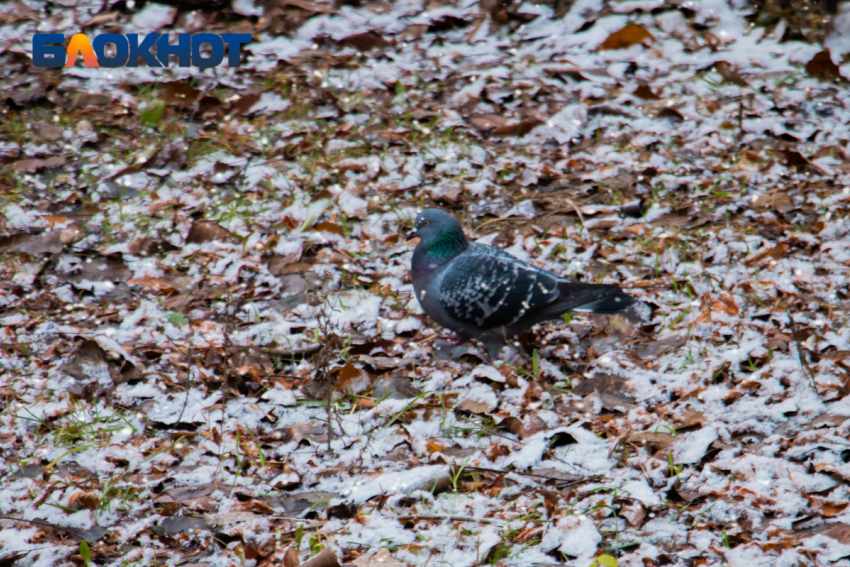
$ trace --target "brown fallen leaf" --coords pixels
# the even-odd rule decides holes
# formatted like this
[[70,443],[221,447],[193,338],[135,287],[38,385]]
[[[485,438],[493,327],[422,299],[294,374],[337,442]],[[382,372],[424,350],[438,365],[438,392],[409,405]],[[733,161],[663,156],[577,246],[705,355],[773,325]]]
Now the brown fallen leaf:
[[721,294],[717,300],[712,301],[711,305],[712,311],[717,312],[724,313],[736,316],[740,316],[740,311],[733,297],[729,294]]
[[745,265],[749,267],[757,264],[767,258],[778,260],[784,257],[789,249],[789,244],[782,243],[777,246],[765,249],[745,259]]
[[261,95],[257,93],[249,93],[232,102],[229,107],[232,114],[241,115],[247,115],[251,114],[251,110],[261,98]]
[[181,533],[189,535],[193,535],[200,530],[208,531],[212,531],[213,526],[210,525],[205,518],[194,516],[173,516],[164,519],[160,524],[151,528],[151,531],[158,536],[173,536]]
[[193,104],[198,98],[201,91],[191,86],[188,82],[182,81],[173,81],[166,84],[160,99],[168,105],[183,109],[187,108]]
[[835,522],[833,523],[825,524],[824,529],[818,530],[821,534],[836,540],[845,545],[850,545],[850,525],[840,522]]
[[559,68],[544,68],[544,72],[550,77],[565,83],[569,83],[564,77],[568,77],[573,80],[579,82],[590,80],[581,74],[580,70],[575,68],[569,68],[565,69]]
[[689,409],[682,415],[676,418],[673,423],[678,433],[680,433],[689,428],[705,423],[706,419],[704,415],[698,411]]
[[634,352],[641,360],[650,360],[672,351],[678,348],[686,343],[686,338],[683,336],[674,336],[651,342],[644,346],[638,346],[634,348]]
[[483,415],[489,414],[496,408],[488,403],[469,399],[462,400],[454,406],[456,410]]
[[35,158],[25,159],[15,163],[12,167],[13,169],[30,173],[34,173],[42,169],[53,169],[65,165],[67,160],[62,156],[58,156],[54,157],[42,159]]
[[294,547],[289,547],[286,552],[283,559],[283,567],[300,567],[300,561],[297,553]]
[[661,119],[667,119],[673,123],[679,123],[684,122],[685,118],[679,111],[671,107],[666,107],[661,109],[656,116],[656,118]]
[[330,263],[333,264],[344,264],[351,261],[351,257],[340,251],[327,247],[321,249],[316,256],[316,262],[320,264]]
[[623,28],[609,35],[607,39],[599,46],[598,50],[607,50],[628,48],[639,43],[651,42],[654,41],[653,35],[641,26],[633,23],[630,23]]
[[44,122],[33,122],[30,126],[30,128],[37,139],[43,141],[55,141],[61,139],[64,132],[64,127]]
[[313,441],[317,442],[326,441],[327,437],[327,428],[322,424],[308,423],[306,424],[296,424],[286,428],[283,430],[281,438],[285,444],[294,441],[297,443],[303,440]]
[[73,354],[59,369],[59,371],[82,381],[90,380],[94,376],[109,376],[114,379],[114,369],[108,363],[105,352],[101,346],[95,341],[91,340],[84,340],[77,347]]
[[627,442],[637,445],[648,445],[666,451],[670,446],[675,438],[670,433],[658,432],[641,431],[632,433],[627,437]]
[[70,496],[68,500],[68,506],[77,507],[81,505],[89,510],[93,510],[97,508],[99,499],[96,495],[82,491],[78,491]]
[[814,496],[810,496],[809,499],[812,506],[824,516],[829,517],[840,515],[848,506],[850,502]]
[[269,356],[264,351],[254,347],[230,347],[226,350],[230,356],[230,362],[231,366],[236,368],[237,373],[242,377],[257,380],[269,375],[273,372],[274,366]]
[[743,393],[737,390],[731,390],[722,400],[725,405],[730,405],[734,402],[743,397]]
[[220,111],[223,105],[219,99],[213,96],[202,96],[198,102],[198,107],[196,113],[196,117],[203,117],[209,119],[217,115]]
[[821,354],[821,359],[839,362],[850,358],[850,350],[837,350],[835,351],[828,351]]
[[772,209],[781,213],[789,213],[797,208],[792,197],[787,192],[773,191],[770,193],[756,197],[752,202],[752,207],[756,209]]
[[270,273],[274,275],[281,275],[283,269],[289,265],[297,262],[301,259],[302,251],[298,249],[298,251],[285,255],[268,255],[263,257],[263,261],[267,264]]
[[741,77],[739,73],[726,61],[719,61],[714,64],[715,71],[727,82],[744,87],[748,87],[749,83]]
[[701,226],[709,222],[713,218],[703,211],[691,206],[688,206],[672,210],[662,214],[651,223],[652,226],[659,226],[667,228],[672,227],[689,229]]
[[500,115],[493,113],[489,113],[485,114],[478,114],[472,115],[468,118],[470,122],[474,126],[480,130],[488,132],[507,125],[507,120]]
[[530,118],[515,124],[508,124],[498,127],[491,131],[491,135],[498,137],[515,136],[524,136],[540,125],[544,124],[544,121],[534,118]]
[[82,24],[81,29],[85,29],[91,27],[93,27],[107,23],[111,23],[117,21],[120,13],[116,11],[114,12],[106,12],[98,14],[94,16],[86,22]]
[[145,237],[136,237],[130,244],[128,248],[129,253],[136,256],[149,256],[161,253],[177,250],[177,247],[164,240],[157,240]]
[[364,390],[370,385],[369,374],[361,368],[357,368],[354,364],[350,363],[343,366],[331,369],[330,373],[337,376],[334,385],[335,389],[342,391],[350,390],[348,391],[359,392]]
[[798,170],[805,170],[806,168],[810,168],[821,175],[827,175],[826,171],[818,165],[807,158],[798,151],[790,149],[785,149],[778,152],[782,163],[788,167],[793,167]]
[[342,47],[350,46],[362,52],[370,51],[376,48],[384,48],[390,43],[377,32],[371,31],[361,33],[348,36],[338,41],[338,44]]
[[427,191],[435,201],[450,204],[456,204],[460,199],[463,193],[463,187],[459,184],[450,184],[447,186],[436,187],[427,189]]
[[656,95],[648,85],[640,85],[633,93],[634,95],[644,100],[661,100],[660,96]]
[[145,276],[137,278],[133,278],[127,281],[127,285],[144,287],[145,288],[158,293],[163,293],[177,291],[174,283],[165,278],[150,276]]
[[620,505],[619,515],[625,518],[632,526],[637,527],[641,526],[646,516],[646,510],[639,500],[632,498],[619,498],[614,500],[613,505]]
[[104,106],[111,102],[112,98],[111,96],[103,93],[96,93],[84,92],[82,93],[76,93],[72,99],[71,106],[73,108],[83,108],[91,106]]
[[192,224],[186,240],[187,244],[217,241],[238,243],[240,240],[236,235],[212,221],[200,220],[195,220]]
[[68,271],[61,271],[57,272],[58,278],[63,281],[79,284],[86,281],[91,282],[123,282],[131,278],[133,274],[122,261],[108,257],[99,256],[95,257],[78,258],[79,264]]
[[174,140],[166,144],[157,150],[144,164],[146,168],[159,169],[166,169],[176,171],[183,169],[188,161],[188,152],[185,141],[182,137]]
[[335,223],[329,222],[319,222],[313,226],[313,230],[322,232],[326,232],[336,234],[340,236],[344,236],[345,234],[343,227]]
[[284,275],[300,274],[309,270],[315,265],[311,262],[295,262],[278,268],[274,274],[279,276]]
[[831,58],[830,51],[827,49],[818,53],[805,65],[805,69],[808,75],[823,80],[831,80],[842,77],[839,66],[834,63]]
[[250,503],[252,512],[258,514],[267,514],[271,515],[275,513],[272,507],[266,503],[260,500],[254,499]]
[[508,417],[501,421],[499,425],[520,438],[524,439],[542,431],[546,431],[549,427],[539,416],[535,415],[531,419],[526,427],[518,417]]
[[608,374],[603,375],[598,375],[591,378],[582,380],[577,383],[574,388],[574,393],[580,396],[587,396],[595,393],[600,395],[605,394],[619,400],[623,403],[631,404],[635,403],[635,399],[631,394],[626,385],[626,379],[621,377]]
[[333,551],[330,547],[327,547],[319,553],[301,565],[301,567],[340,567],[338,559]]
[[[7,248],[34,256],[41,256],[47,254],[59,254],[64,248],[64,244],[62,241],[60,231],[54,230],[43,232],[37,235],[17,235],[21,237],[16,239],[12,237],[14,243]],[[0,245],[0,249],[7,247]]]

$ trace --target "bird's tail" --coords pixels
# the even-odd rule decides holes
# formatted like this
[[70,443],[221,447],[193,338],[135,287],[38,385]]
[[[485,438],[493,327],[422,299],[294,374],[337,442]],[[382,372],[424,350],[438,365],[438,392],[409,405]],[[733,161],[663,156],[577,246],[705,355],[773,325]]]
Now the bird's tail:
[[546,308],[547,317],[558,317],[564,313],[572,311],[580,311],[604,314],[610,314],[619,312],[638,302],[635,298],[627,294],[619,287],[615,285],[599,284],[591,284],[568,281],[559,282],[560,297]]

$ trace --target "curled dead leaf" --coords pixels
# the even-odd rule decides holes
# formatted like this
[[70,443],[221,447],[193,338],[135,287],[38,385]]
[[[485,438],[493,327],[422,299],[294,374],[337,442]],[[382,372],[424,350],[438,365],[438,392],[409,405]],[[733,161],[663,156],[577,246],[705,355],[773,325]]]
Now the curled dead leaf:
[[643,27],[634,23],[630,23],[623,28],[609,35],[607,39],[599,46],[598,50],[624,49],[640,43],[650,43],[654,40],[654,36]]
[[637,445],[647,445],[657,449],[667,451],[675,438],[672,434],[663,432],[657,432],[641,431],[632,433],[627,437],[627,442]]
[[495,408],[494,406],[486,402],[469,399],[464,399],[454,406],[456,410],[483,415],[490,414]]
[[722,313],[726,313],[730,315],[738,316],[740,315],[740,311],[733,297],[729,294],[721,294],[718,299],[711,302],[712,311]]
[[255,93],[249,93],[232,102],[230,106],[230,112],[239,115],[247,115],[251,114],[252,109],[260,99],[262,95]]
[[615,505],[619,504],[620,506],[619,515],[625,518],[632,526],[637,527],[641,526],[646,516],[646,510],[639,500],[631,498],[619,498],[613,501]]
[[56,141],[62,138],[64,130],[64,128],[60,126],[44,122],[35,122],[30,125],[30,128],[37,139],[41,141]]
[[660,96],[656,95],[648,85],[640,85],[633,93],[634,95],[644,100],[661,100]]
[[785,256],[789,249],[789,244],[782,243],[774,247],[767,248],[751,256],[745,260],[745,265],[749,267],[757,264],[765,259],[779,260]]
[[300,567],[300,561],[298,557],[298,553],[296,552],[295,547],[289,547],[286,552],[283,559],[283,567]]
[[744,87],[748,87],[749,83],[741,77],[739,73],[726,61],[719,61],[714,64],[714,68],[717,73],[721,75],[726,82]]
[[821,534],[836,540],[845,545],[850,545],[850,525],[840,522],[835,522],[833,523],[825,524],[822,530],[818,530]]
[[234,234],[213,221],[199,220],[195,220],[192,224],[186,240],[187,244],[217,241],[224,242],[239,242],[239,238]]
[[772,209],[782,213],[787,213],[797,208],[792,197],[787,192],[773,191],[767,194],[759,196],[752,200],[752,207],[756,209]]
[[507,124],[507,120],[500,115],[492,113],[486,114],[476,114],[469,117],[470,123],[480,130],[488,132],[504,126]]
[[177,291],[175,284],[165,278],[152,276],[141,276],[143,277],[133,278],[127,281],[127,285],[134,286],[140,286],[158,293],[163,293]]
[[180,81],[166,83],[161,99],[165,103],[172,106],[183,109],[190,107],[198,98],[200,91],[191,86],[188,82]]
[[530,118],[515,124],[507,124],[492,130],[491,135],[499,137],[516,136],[520,137],[524,136],[540,125],[544,124],[544,121],[534,118]]
[[67,161],[65,157],[59,156],[43,159],[34,158],[32,159],[26,159],[16,162],[12,167],[13,169],[30,173],[34,173],[42,169],[53,169],[65,165]]
[[340,565],[337,557],[330,547],[325,547],[321,552],[302,564],[302,567],[340,567]]
[[112,98],[111,96],[103,93],[94,93],[85,92],[81,93],[76,93],[72,99],[71,108],[84,108],[90,106],[104,106],[111,102]]

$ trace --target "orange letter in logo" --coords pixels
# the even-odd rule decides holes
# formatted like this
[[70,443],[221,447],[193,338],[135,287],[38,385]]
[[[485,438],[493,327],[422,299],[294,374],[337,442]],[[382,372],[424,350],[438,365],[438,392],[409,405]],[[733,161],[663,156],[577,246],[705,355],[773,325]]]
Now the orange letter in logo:
[[67,48],[67,52],[66,67],[73,67],[75,63],[78,54],[82,54],[84,61],[86,67],[100,67],[99,63],[90,43],[86,35],[82,34],[75,34],[72,38]]

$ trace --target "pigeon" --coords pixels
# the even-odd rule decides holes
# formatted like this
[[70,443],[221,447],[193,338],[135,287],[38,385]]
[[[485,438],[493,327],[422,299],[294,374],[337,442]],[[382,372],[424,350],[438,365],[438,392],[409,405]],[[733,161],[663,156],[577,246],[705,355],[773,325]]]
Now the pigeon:
[[416,216],[414,227],[406,239],[419,238],[411,263],[411,276],[416,297],[426,315],[441,326],[450,330],[461,340],[476,339],[486,348],[491,360],[496,360],[506,340],[541,322],[558,319],[565,313],[575,311],[609,314],[619,312],[638,302],[615,285],[590,284],[572,281],[522,261],[494,246],[470,242],[466,239],[460,222],[450,214],[437,209],[425,209]]

